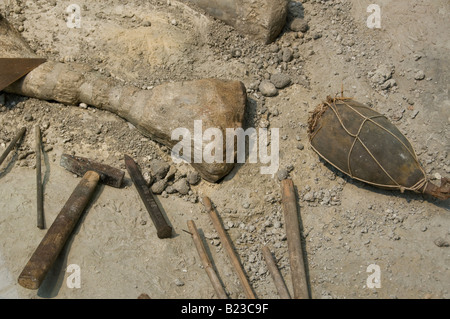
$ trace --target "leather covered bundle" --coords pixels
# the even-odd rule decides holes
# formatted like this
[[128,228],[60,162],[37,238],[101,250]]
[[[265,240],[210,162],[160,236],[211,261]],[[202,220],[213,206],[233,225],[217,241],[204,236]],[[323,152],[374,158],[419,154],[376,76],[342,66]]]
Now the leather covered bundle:
[[309,134],[311,146],[322,158],[335,167],[352,178],[384,189],[399,190],[403,192],[407,190],[431,195],[442,200],[450,198],[450,180],[443,177],[441,187],[432,184],[427,177],[420,163],[412,146],[408,140],[386,117],[370,108],[350,98],[334,98],[328,97],[327,101],[318,106],[309,119]]

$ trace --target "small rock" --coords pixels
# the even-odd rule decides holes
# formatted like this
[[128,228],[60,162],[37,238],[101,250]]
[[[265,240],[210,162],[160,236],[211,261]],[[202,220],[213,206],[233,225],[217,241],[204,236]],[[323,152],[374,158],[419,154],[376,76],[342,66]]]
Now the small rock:
[[315,199],[314,193],[315,192],[311,191],[307,193],[303,196],[303,199],[304,201],[313,202]]
[[233,58],[237,58],[242,56],[242,50],[238,49],[232,49],[231,51],[231,55]]
[[166,180],[168,181],[172,180],[175,176],[175,175],[177,172],[177,171],[176,167],[172,166],[170,166],[169,170],[165,177]]
[[79,106],[80,107],[84,109],[88,109],[86,108],[88,107],[86,103],[80,103]]
[[177,190],[180,194],[185,195],[189,193],[190,187],[186,178],[182,178],[173,184],[173,188]]
[[287,169],[285,168],[283,168],[278,171],[277,176],[279,180],[280,181],[284,180],[288,177],[288,173],[289,174]]
[[154,183],[151,187],[152,192],[155,194],[161,194],[164,190],[165,189],[167,184],[166,180],[162,179]]
[[293,19],[293,20],[290,25],[290,29],[295,32],[300,32],[304,33],[308,31],[309,27],[308,23],[304,20],[306,19],[298,18]]
[[434,240],[434,244],[439,247],[449,247],[450,245],[450,243],[443,238],[441,237],[438,238]]
[[34,120],[33,116],[31,114],[27,114],[24,116],[24,120],[30,122]]
[[391,79],[392,75],[392,70],[389,66],[385,65],[381,65],[372,75],[372,82],[376,84],[380,85],[384,84],[387,80]]
[[425,74],[424,72],[420,70],[421,71],[416,72],[415,76],[414,74],[414,79],[420,81],[424,79],[425,79]]
[[300,142],[297,146],[297,149],[302,150],[304,149],[304,145],[301,143]]
[[150,162],[150,168],[152,173],[158,180],[163,179],[164,179],[169,171],[170,167],[170,165],[164,161],[156,159]]
[[270,82],[274,84],[274,86],[278,89],[282,89],[289,85],[291,83],[291,79],[288,75],[281,73],[276,73],[278,74],[273,74],[270,79]]
[[312,36],[313,39],[316,40],[320,39],[322,37],[322,33],[320,32],[314,32]]
[[144,180],[146,181],[147,185],[151,185],[153,181],[153,176],[148,172],[144,172],[143,175]]
[[187,180],[190,185],[195,185],[200,181],[200,177],[199,173],[195,171],[196,172],[192,172],[187,175]]
[[177,192],[177,190],[171,185],[170,185],[166,187],[164,192],[166,192],[168,194],[173,194]]
[[261,93],[262,94],[267,97],[271,97],[277,95],[278,91],[274,84],[267,80],[265,80],[261,82],[259,86],[259,90]]
[[272,43],[269,47],[269,51],[273,53],[277,53],[279,51],[279,47],[276,43]]
[[181,280],[178,278],[175,280],[175,285],[178,286],[184,286],[185,283]]
[[396,86],[397,84],[395,80],[394,79],[390,79],[388,80],[381,85],[381,89],[383,90],[387,90],[388,89]]
[[288,62],[292,61],[293,57],[293,53],[292,49],[288,48],[285,48],[281,51],[282,55],[282,59],[284,62]]
[[171,23],[172,25],[177,26],[178,24],[177,20],[173,19],[172,18]]

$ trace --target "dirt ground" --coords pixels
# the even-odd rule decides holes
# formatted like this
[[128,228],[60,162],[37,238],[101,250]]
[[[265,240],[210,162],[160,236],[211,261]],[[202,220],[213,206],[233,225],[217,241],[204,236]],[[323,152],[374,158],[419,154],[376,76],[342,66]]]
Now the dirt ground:
[[[27,126],[27,133],[20,145],[0,167],[0,298],[136,298],[144,292],[154,299],[217,298],[187,231],[187,221],[193,219],[203,235],[218,274],[231,298],[245,298],[237,276],[201,202],[203,196],[209,196],[216,206],[257,297],[275,299],[278,295],[261,251],[263,245],[269,246],[291,293],[292,287],[281,199],[279,176],[288,174],[296,186],[311,298],[450,298],[450,201],[441,201],[419,194],[384,191],[352,180],[321,161],[309,146],[306,124],[311,111],[329,95],[339,94],[344,85],[344,93],[386,115],[410,139],[428,176],[437,184],[440,177],[450,175],[449,139],[450,117],[450,3],[446,0],[409,1],[367,0],[290,1],[287,26],[274,44],[263,45],[235,32],[232,28],[177,1],[136,0],[122,1],[0,1],[0,10],[20,32],[38,54],[51,60],[89,63],[101,73],[148,90],[160,83],[212,77],[240,80],[245,84],[248,94],[247,125],[257,127],[280,128],[280,173],[273,176],[261,175],[259,169],[263,164],[240,164],[221,182],[214,184],[203,181],[191,187],[187,195],[167,190],[157,197],[175,231],[172,239],[158,239],[152,222],[127,174],[124,188],[100,187],[55,265],[39,290],[27,290],[17,283],[17,277],[46,232],[36,227],[34,125],[41,125],[45,152],[43,161],[45,222],[48,228],[80,180],[59,165],[60,154],[69,153],[91,158],[125,170],[123,154],[133,155],[147,177],[154,159],[161,159],[177,170],[175,181],[194,171],[188,164],[173,164],[168,149],[144,137],[130,124],[116,115],[87,106],[71,106],[0,93],[0,153],[4,150],[20,127]],[[292,82],[273,97],[264,97],[258,89],[258,83],[277,71],[287,75]],[[370,14],[366,9],[373,2],[381,7],[381,28],[369,29],[365,22]],[[68,28],[66,7],[76,3],[81,9],[81,28]],[[81,288],[68,287],[69,265],[79,265]],[[371,264],[379,267],[379,288],[367,286]],[[290,30],[289,23],[295,19],[305,19],[310,29],[304,32]]]

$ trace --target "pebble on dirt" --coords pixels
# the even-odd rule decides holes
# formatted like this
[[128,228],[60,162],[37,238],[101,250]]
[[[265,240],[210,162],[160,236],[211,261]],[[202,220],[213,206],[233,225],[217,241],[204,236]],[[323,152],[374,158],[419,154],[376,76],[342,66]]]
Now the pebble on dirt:
[[267,80],[265,80],[261,82],[259,86],[259,90],[261,93],[263,95],[267,97],[272,97],[277,95],[278,93],[278,91],[274,84]]
[[296,32],[300,32],[304,33],[308,31],[309,27],[308,22],[304,19],[300,18],[296,18],[291,22],[290,27],[291,30]]
[[286,87],[291,83],[291,79],[287,74],[279,73],[275,73],[274,75],[273,73],[270,79],[270,82],[274,84],[274,86],[278,89],[282,89]]
[[162,179],[154,183],[151,187],[152,192],[155,194],[161,194],[163,192],[167,185],[167,181],[164,179]]
[[189,193],[190,187],[186,178],[182,178],[173,184],[173,188],[177,190],[180,194],[185,195]]
[[164,179],[169,171],[170,167],[170,165],[164,161],[160,160],[152,160],[150,163],[150,168],[152,173],[158,180],[163,179]]
[[194,185],[198,184],[200,180],[200,176],[198,172],[194,171],[195,172],[190,172],[187,176],[187,180],[190,185]]

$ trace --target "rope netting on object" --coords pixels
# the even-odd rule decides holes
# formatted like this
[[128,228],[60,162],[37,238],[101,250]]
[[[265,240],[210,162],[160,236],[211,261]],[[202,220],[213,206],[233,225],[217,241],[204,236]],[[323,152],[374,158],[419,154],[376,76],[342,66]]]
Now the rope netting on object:
[[[314,150],[326,161],[339,170],[348,175],[352,178],[377,187],[385,188],[398,189],[402,192],[407,191],[422,192],[426,189],[429,182],[423,169],[418,160],[417,156],[414,151],[409,147],[396,135],[373,119],[386,116],[380,114],[368,117],[360,112],[354,107],[347,102],[352,100],[352,98],[338,97],[332,98],[330,97],[316,109],[309,120],[309,129],[311,145]],[[395,139],[404,147],[414,160],[420,169],[423,176],[417,183],[412,186],[401,185],[386,169],[374,155],[360,136],[363,129],[367,123],[371,123],[389,134]],[[353,142],[349,151],[347,158],[347,171],[335,165],[332,160],[325,156],[313,146],[313,141],[316,135],[320,132],[323,127],[317,127],[319,121],[323,113],[329,108],[333,111],[340,124],[347,134],[353,138]],[[375,183],[375,182],[366,180],[354,175],[354,170],[351,164],[351,160],[354,149],[358,141],[376,164],[388,178],[392,183],[392,185]],[[336,105],[337,101],[354,112],[362,118],[362,122],[356,134],[352,133],[346,126]]]

